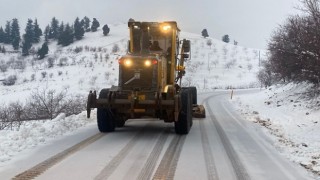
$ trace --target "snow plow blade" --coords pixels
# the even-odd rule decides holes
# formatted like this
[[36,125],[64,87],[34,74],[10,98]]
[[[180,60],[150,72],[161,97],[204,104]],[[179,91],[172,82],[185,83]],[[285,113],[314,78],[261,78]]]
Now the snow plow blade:
[[193,117],[198,118],[205,118],[206,116],[205,109],[203,105],[193,105]]

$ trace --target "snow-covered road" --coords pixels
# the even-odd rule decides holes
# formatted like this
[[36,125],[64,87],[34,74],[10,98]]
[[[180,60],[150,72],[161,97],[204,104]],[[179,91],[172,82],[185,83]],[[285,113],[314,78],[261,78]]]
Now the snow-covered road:
[[198,102],[205,104],[207,115],[206,119],[194,119],[193,126],[188,136],[179,136],[174,133],[173,124],[168,124],[150,119],[136,120],[129,120],[124,128],[119,128],[113,133],[101,134],[93,124],[81,129],[76,133],[42,147],[28,157],[21,158],[10,164],[0,172],[1,179],[9,179],[22,172],[21,179],[39,174],[35,179],[152,179],[219,179],[223,180],[244,179],[313,179],[302,167],[290,162],[279,154],[272,145],[271,140],[261,131],[260,127],[248,121],[243,120],[234,109],[228,100],[231,92],[223,91],[218,92],[198,94]]

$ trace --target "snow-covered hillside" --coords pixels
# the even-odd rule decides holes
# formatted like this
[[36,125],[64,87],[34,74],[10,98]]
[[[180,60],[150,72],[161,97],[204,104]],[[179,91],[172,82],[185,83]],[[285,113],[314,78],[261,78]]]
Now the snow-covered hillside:
[[[102,31],[92,32],[86,33],[83,39],[65,47],[58,46],[56,41],[49,42],[49,53],[46,58],[42,60],[37,60],[34,56],[23,57],[19,54],[13,53],[0,54],[0,61],[8,65],[7,71],[0,74],[0,81],[14,74],[17,78],[15,85],[9,86],[0,85],[0,94],[1,104],[7,104],[18,101],[23,103],[27,101],[31,93],[39,90],[48,89],[54,89],[58,91],[66,88],[70,94],[80,94],[85,98],[90,90],[94,89],[98,91],[103,88],[109,87],[112,85],[117,85],[118,77],[118,57],[126,53],[128,37],[129,32],[126,24],[115,24],[110,26],[111,30],[109,36],[103,36]],[[182,84],[197,86],[199,91],[206,90],[206,91],[218,88],[244,88],[257,86],[256,73],[258,69],[259,61],[259,50],[251,49],[224,43],[218,40],[208,38],[204,39],[200,35],[182,32],[181,38],[190,39],[192,44],[192,59],[186,64],[187,72]],[[92,118],[86,121],[84,113],[75,117],[83,120],[82,123],[69,123],[66,128],[53,128],[51,124],[58,123],[62,121],[68,121],[68,118],[61,117],[43,126],[36,122],[27,123],[21,127],[20,132],[18,129],[1,131],[0,161],[8,161],[18,152],[33,147],[46,141],[56,135],[60,135],[82,125],[92,122]],[[8,51],[12,50],[12,46],[0,44]],[[41,42],[35,46],[36,49],[41,46]],[[209,41],[213,42],[211,46],[206,43]],[[34,127],[34,131],[30,131],[30,126]],[[38,131],[43,132],[40,137]]]
[[[259,63],[265,58],[265,51],[238,46],[222,42],[222,41],[209,38],[204,39],[199,35],[183,32],[181,34],[182,38],[191,39],[192,49],[192,59],[186,64],[187,72],[183,83],[187,86],[191,85],[196,87],[200,90],[226,89],[239,88],[259,87],[258,80],[257,82],[256,74],[259,68]],[[208,41],[212,42],[211,46],[208,45]]]
[[[0,80],[12,75],[17,75],[17,81],[15,85],[11,86],[6,86],[0,85],[0,97],[2,102],[6,102],[18,99],[23,102],[31,91],[43,88],[48,89],[63,89],[67,88],[71,92],[85,94],[91,89],[99,90],[106,87],[117,84],[118,72],[118,57],[126,52],[128,36],[127,24],[118,24],[110,27],[112,32],[107,36],[103,36],[102,31],[92,32],[86,33],[84,39],[76,42],[66,47],[58,46],[56,42],[50,42],[49,47],[49,53],[46,58],[42,60],[38,60],[31,56],[24,58],[19,55],[21,54],[0,53],[0,61],[6,63],[10,66],[6,72],[0,74]],[[256,74],[259,62],[259,50],[236,46],[212,39],[204,39],[199,35],[182,32],[180,37],[190,39],[192,43],[192,60],[187,62],[187,72],[184,81],[184,85],[190,85],[197,86],[199,90],[233,87],[232,88],[257,86]],[[25,69],[14,65],[20,62],[25,63]],[[53,67],[49,68],[49,60],[53,60]],[[212,46],[207,45],[208,40],[212,40]],[[40,43],[35,46],[36,50],[43,43]],[[12,47],[7,45],[6,48],[8,52]],[[118,46],[119,50],[115,52],[114,47]]]

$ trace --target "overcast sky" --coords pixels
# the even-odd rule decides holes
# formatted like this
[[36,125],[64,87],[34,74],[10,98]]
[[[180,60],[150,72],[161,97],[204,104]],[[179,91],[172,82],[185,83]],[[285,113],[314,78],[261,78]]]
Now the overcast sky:
[[243,46],[255,48],[265,48],[272,31],[290,15],[297,13],[296,6],[299,5],[299,0],[196,0],[159,0],[155,1],[147,0],[0,0],[0,26],[5,26],[6,21],[14,18],[18,18],[22,30],[20,34],[24,33],[24,29],[28,18],[37,18],[41,27],[45,27],[51,20],[55,16],[58,20],[72,23],[76,17],[82,18],[86,16],[92,19],[93,17],[97,18],[101,25],[119,22],[126,22],[130,18],[141,21],[176,20],[181,30],[194,33],[201,34],[202,29],[207,28],[209,36],[220,40],[224,34],[228,34],[231,40],[235,39]]

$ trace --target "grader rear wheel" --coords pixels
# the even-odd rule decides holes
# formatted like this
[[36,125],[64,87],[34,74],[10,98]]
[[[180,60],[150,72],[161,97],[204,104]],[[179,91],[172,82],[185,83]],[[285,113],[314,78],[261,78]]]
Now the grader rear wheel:
[[[97,108],[97,120],[98,128],[100,132],[111,132],[115,130],[115,118],[113,113],[110,108],[105,109],[103,108]],[[100,99],[104,99],[108,98],[109,90],[110,89],[103,89],[100,91],[99,98]]]
[[175,122],[175,132],[178,134],[188,134],[191,126],[192,126],[192,105],[191,92],[189,88],[182,88],[181,91],[181,98],[182,108],[179,114],[179,117],[177,122]]

